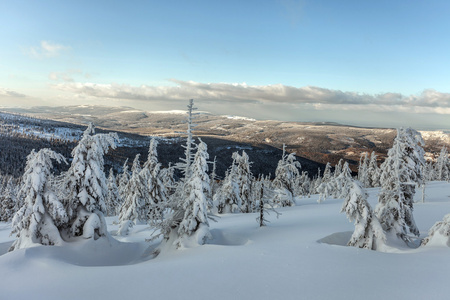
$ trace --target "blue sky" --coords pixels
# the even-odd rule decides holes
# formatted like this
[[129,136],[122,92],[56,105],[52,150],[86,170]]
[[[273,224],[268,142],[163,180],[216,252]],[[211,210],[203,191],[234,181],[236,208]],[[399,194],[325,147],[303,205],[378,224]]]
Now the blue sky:
[[263,1],[19,1],[1,1],[0,8],[0,58],[0,106],[104,104],[129,106],[149,110],[183,109],[188,98],[196,99],[198,108],[216,113],[245,115],[251,117],[303,121],[336,121],[349,124],[377,126],[406,126],[450,129],[450,38],[450,1],[303,1],[285,0]]

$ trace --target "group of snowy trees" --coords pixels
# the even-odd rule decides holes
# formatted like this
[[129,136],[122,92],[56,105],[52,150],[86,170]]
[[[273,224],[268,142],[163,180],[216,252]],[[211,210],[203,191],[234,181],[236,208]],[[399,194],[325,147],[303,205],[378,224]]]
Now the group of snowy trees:
[[[387,237],[400,239],[408,245],[412,245],[413,239],[410,234],[418,237],[420,233],[416,225],[413,214],[414,197],[417,186],[425,186],[427,177],[423,174],[427,167],[424,156],[424,151],[422,147],[424,143],[420,133],[410,128],[399,128],[393,146],[388,152],[388,157],[377,170],[376,164],[372,163],[373,153],[370,162],[365,154],[362,158],[358,177],[359,181],[354,181],[344,202],[342,209],[347,215],[350,220],[355,222],[355,230],[348,245],[377,250],[376,249],[386,242]],[[428,169],[431,175],[427,179],[444,180],[449,178],[442,176],[450,166],[447,151],[444,147],[434,167]],[[363,187],[380,186],[380,191],[378,197],[378,204],[373,212],[367,201],[367,194]],[[445,219],[437,224],[430,230],[430,236],[443,228],[450,228]],[[424,241],[425,244],[431,237],[427,237]],[[448,231],[446,236],[450,235]]]
[[97,239],[108,234],[104,217],[106,210],[105,200],[107,193],[107,187],[104,166],[103,156],[109,149],[115,147],[116,134],[94,134],[94,126],[90,123],[79,143],[72,151],[72,162],[69,170],[56,178],[52,174],[52,160],[61,163],[66,161],[62,155],[45,148],[37,152],[33,151],[28,155],[19,195],[24,202],[12,219],[12,233],[17,235],[17,240],[11,245],[11,250],[27,247],[32,244],[53,245],[59,245],[65,242],[69,242],[79,237]]
[[[148,224],[155,228],[156,236],[162,235],[166,243],[179,248],[202,244],[210,237],[209,222],[216,214],[231,213],[256,213],[259,226],[267,225],[267,213],[273,211],[278,217],[277,207],[295,206],[295,198],[319,193],[319,202],[325,201],[328,197],[344,199],[342,210],[355,225],[355,230],[348,245],[372,249],[376,249],[392,236],[408,243],[412,240],[409,234],[418,236],[419,232],[413,218],[413,199],[417,185],[422,186],[426,180],[450,180],[450,165],[447,151],[444,147],[435,164],[426,164],[424,159],[423,140],[418,132],[410,128],[400,128],[385,161],[379,166],[374,151],[369,158],[367,153],[362,156],[357,177],[353,178],[348,162],[341,161],[333,168],[327,163],[322,176],[311,179],[306,172],[301,172],[301,166],[293,153],[286,153],[285,146],[272,181],[268,176],[251,174],[251,161],[245,151],[232,153],[232,162],[223,179],[219,181],[215,173],[215,160],[210,162],[206,144],[200,138],[196,144],[192,134],[195,109],[192,99],[188,106],[188,126],[184,157],[174,166],[163,168],[158,160],[156,139],[151,140],[146,161],[141,165],[140,155],[136,155],[130,171],[127,160],[120,174],[115,175],[112,169],[105,176],[103,156],[110,149],[115,147],[117,134],[95,134],[93,124],[89,125],[77,146],[73,149],[70,169],[58,176],[53,175],[53,162],[67,163],[63,156],[48,149],[33,151],[28,155],[25,171],[20,184],[2,176],[1,221],[12,220],[12,233],[18,236],[10,250],[27,247],[32,244],[59,245],[80,239],[109,237],[104,216],[118,216],[119,224],[118,235],[128,235],[135,224]],[[368,203],[367,187],[380,187],[378,203],[374,211]],[[182,176],[177,180],[173,179],[175,168],[181,171]]]
[[3,175],[5,176],[0,176],[0,221],[5,222],[11,221],[16,211],[19,209],[20,205],[17,195],[18,194],[19,184],[18,180],[11,176]]

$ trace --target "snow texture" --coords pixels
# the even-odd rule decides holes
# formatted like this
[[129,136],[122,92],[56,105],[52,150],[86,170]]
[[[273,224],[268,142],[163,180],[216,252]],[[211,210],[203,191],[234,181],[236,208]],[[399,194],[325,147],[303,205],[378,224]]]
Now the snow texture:
[[[450,273],[448,266],[450,262],[449,247],[429,243],[424,247],[412,249],[403,244],[387,247],[381,252],[346,246],[355,227],[339,211],[344,203],[340,200],[330,200],[320,205],[316,203],[318,195],[313,195],[309,198],[296,199],[297,206],[281,208],[282,217],[275,221],[275,215],[268,216],[271,223],[261,229],[255,221],[257,214],[223,214],[218,222],[210,224],[211,239],[204,246],[164,251],[155,257],[155,250],[162,240],[146,241],[153,230],[146,225],[136,225],[126,237],[81,240],[56,247],[40,246],[7,252],[13,241],[9,235],[11,228],[9,223],[0,222],[0,285],[2,299],[112,299],[139,299],[148,298],[150,288],[153,297],[164,299],[260,299],[363,299],[446,299],[450,293],[450,287],[447,283]],[[427,189],[427,202],[415,204],[415,216],[422,237],[426,236],[429,229],[450,211],[450,184],[443,182],[430,182]],[[376,204],[379,188],[368,189],[368,202],[372,205]],[[106,221],[110,232],[118,230],[117,217],[107,217]]]

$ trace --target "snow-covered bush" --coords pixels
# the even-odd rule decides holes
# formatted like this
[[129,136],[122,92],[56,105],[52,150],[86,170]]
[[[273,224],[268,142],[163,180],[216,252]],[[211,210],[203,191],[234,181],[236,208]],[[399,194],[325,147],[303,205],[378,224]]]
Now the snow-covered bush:
[[450,247],[450,214],[448,214],[444,216],[443,220],[436,223],[435,223],[429,231],[428,236],[422,241],[422,245],[426,246],[427,245],[431,246],[432,245],[436,245],[440,246],[441,245]]

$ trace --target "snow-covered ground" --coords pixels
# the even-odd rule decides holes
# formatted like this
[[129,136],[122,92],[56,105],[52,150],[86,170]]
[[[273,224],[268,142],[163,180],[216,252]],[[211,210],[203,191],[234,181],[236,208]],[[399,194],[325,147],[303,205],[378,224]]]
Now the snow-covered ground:
[[[212,240],[207,245],[181,250],[164,250],[155,258],[153,254],[158,242],[146,242],[152,230],[146,226],[136,226],[130,236],[124,238],[106,239],[62,246],[40,246],[6,253],[13,240],[9,235],[10,225],[0,222],[0,299],[250,299],[448,299],[450,292],[450,247],[436,245],[411,249],[404,247],[393,248],[390,252],[379,252],[344,246],[353,230],[353,226],[340,211],[342,200],[330,199],[318,205],[316,195],[308,199],[298,199],[296,207],[279,209],[282,214],[278,220],[273,214],[268,218],[271,222],[267,227],[259,228],[254,214],[230,214],[222,216],[217,223],[211,223]],[[450,212],[450,183],[432,182],[427,187],[426,203],[416,203],[414,215],[422,237],[426,236],[431,226]],[[370,189],[370,204],[375,206],[378,189]],[[118,228],[112,223],[117,218],[107,218],[109,231],[113,234]],[[418,191],[416,198],[420,202],[422,191]]]

